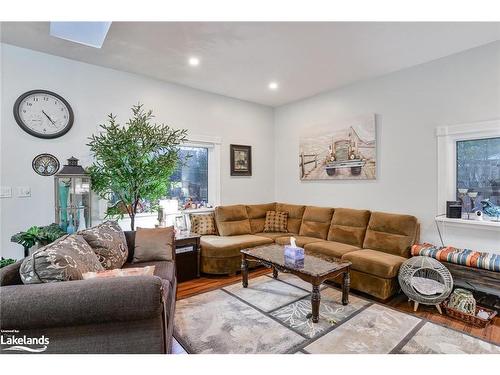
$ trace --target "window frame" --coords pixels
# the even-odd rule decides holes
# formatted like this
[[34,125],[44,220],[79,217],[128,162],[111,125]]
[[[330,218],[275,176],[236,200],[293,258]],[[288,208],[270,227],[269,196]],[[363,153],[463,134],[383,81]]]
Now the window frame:
[[438,193],[437,198],[437,215],[446,213],[446,201],[456,200],[457,162],[457,141],[465,141],[500,137],[500,118],[494,120],[471,123],[467,123],[455,125],[441,126],[436,129],[438,151],[437,186]]

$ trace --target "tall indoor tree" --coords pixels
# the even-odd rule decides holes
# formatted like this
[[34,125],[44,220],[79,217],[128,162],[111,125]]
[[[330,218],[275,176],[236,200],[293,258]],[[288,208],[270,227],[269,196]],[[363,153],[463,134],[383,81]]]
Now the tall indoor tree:
[[133,115],[124,126],[118,124],[114,115],[110,113],[107,123],[100,125],[101,132],[91,136],[88,145],[95,161],[89,168],[89,172],[92,182],[92,188],[101,198],[109,200],[114,196],[116,203],[107,209],[106,216],[114,216],[128,214],[131,220],[131,229],[135,230],[135,217],[142,201],[148,201],[154,204],[161,198],[168,194],[169,178],[179,163],[178,146],[187,140],[187,129],[175,129],[163,124],[151,123],[154,117],[151,110],[145,111],[142,104],[132,106]]

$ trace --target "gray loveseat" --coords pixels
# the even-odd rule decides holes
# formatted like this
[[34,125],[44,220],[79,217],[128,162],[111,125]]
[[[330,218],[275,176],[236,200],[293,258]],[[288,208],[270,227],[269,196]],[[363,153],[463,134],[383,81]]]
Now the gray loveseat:
[[137,263],[131,263],[134,254],[135,232],[125,232],[129,251],[128,259],[123,268],[155,265],[154,276],[140,276],[82,280],[26,285],[22,283],[19,273],[22,260],[0,270],[0,329],[5,330],[16,330],[15,336],[39,337],[43,335],[50,340],[45,353],[171,353],[171,347],[175,306],[175,297],[177,286],[175,264],[175,251],[173,251],[173,261],[164,261]]

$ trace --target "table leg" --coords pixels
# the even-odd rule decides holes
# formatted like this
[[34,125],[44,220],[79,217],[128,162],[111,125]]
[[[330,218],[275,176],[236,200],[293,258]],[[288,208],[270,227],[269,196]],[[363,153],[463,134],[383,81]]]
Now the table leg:
[[273,268],[273,278],[276,279],[278,278],[278,271],[274,266]]
[[350,278],[350,272],[348,269],[343,275],[342,294],[342,303],[343,305],[347,305],[349,302],[349,298]]
[[319,286],[317,285],[313,285],[312,290],[311,298],[312,312],[312,322],[316,324],[319,320],[319,310],[321,297],[320,295]]
[[242,258],[241,266],[242,280],[242,284],[244,288],[247,288],[248,284],[248,262],[245,255],[243,255]]

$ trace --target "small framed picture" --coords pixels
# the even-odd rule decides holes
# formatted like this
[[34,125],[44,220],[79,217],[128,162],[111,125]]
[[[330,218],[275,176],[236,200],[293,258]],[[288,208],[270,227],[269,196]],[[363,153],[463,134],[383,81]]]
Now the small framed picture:
[[252,167],[251,146],[239,145],[235,145],[231,144],[230,147],[230,176],[252,176]]
[[175,216],[175,225],[174,223],[175,228],[181,232],[183,232],[187,231],[188,228],[187,227],[186,219],[185,215],[179,215]]

